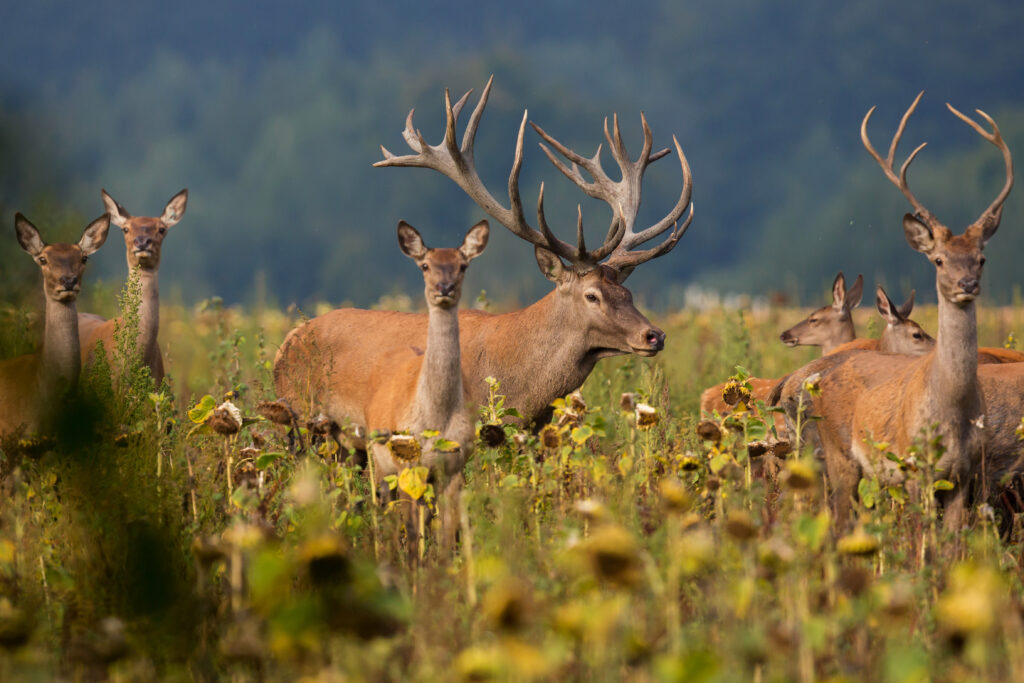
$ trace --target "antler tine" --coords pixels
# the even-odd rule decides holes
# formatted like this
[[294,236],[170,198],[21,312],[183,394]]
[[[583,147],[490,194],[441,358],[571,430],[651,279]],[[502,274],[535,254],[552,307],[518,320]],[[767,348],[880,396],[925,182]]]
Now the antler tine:
[[985,139],[1001,150],[1003,155],[1007,177],[1003,188],[991,205],[982,214],[980,221],[987,217],[998,218],[1001,212],[1002,207],[1012,188],[1014,179],[1012,156],[1008,146],[1003,139],[996,123],[989,115],[980,109],[976,109],[977,113],[983,117],[993,128],[991,134],[970,117],[962,113],[947,102],[948,109],[959,118],[969,125]]
[[862,142],[869,153],[877,162],[891,182],[896,185],[908,200],[918,214],[930,224],[935,224],[935,218],[913,194],[910,190],[906,178],[907,170],[910,164],[927,143],[923,143],[916,148],[902,165],[898,175],[895,170],[894,165],[895,153],[910,117],[916,109],[924,93],[921,90],[904,114],[890,144],[887,156],[884,160],[871,144],[867,131],[867,125],[877,106],[870,107],[862,121],[861,130],[861,136]]
[[693,218],[694,206],[691,201],[689,205],[689,212],[685,221],[680,225],[675,221],[673,231],[667,239],[657,246],[646,250],[634,251],[624,251],[616,253],[605,263],[619,271],[619,283],[623,282],[636,266],[665,254],[672,250],[689,227]]
[[[463,138],[461,150],[471,161],[473,157],[473,145],[475,140],[475,136],[484,110],[488,101],[494,78],[493,73],[484,88],[477,104],[470,116]],[[465,95],[468,96],[470,91]]]
[[547,222],[543,207],[544,197],[544,184],[541,182],[537,205],[537,219],[544,241],[534,243],[551,251],[582,269],[592,268],[597,262],[589,258],[582,240],[582,216],[580,212],[578,232],[579,246],[577,250],[567,243],[557,238],[551,230]]

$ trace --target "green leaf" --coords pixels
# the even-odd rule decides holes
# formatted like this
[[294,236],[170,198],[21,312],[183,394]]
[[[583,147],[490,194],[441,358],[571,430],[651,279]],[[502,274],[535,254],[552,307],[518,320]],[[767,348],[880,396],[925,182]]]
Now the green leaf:
[[879,491],[879,485],[877,479],[872,479],[863,478],[859,481],[858,488],[858,495],[862,504],[869,509],[874,508],[878,499]]
[[462,446],[456,441],[441,438],[437,438],[432,445],[432,449],[438,452],[447,453],[456,453]]
[[424,430],[421,434],[422,437],[426,439],[434,438],[439,436],[440,432],[436,430]]
[[278,460],[284,458],[284,453],[278,452],[263,453],[255,459],[255,467],[261,470],[265,469]]
[[386,475],[383,480],[387,483],[390,490],[396,490],[398,483],[398,479],[397,475]]
[[407,468],[401,471],[398,476],[398,485],[399,489],[408,495],[414,500],[419,500],[427,492],[429,471],[426,467],[419,466],[417,467]]
[[207,394],[192,408],[188,410],[188,416],[193,423],[203,423],[208,419],[216,407],[216,402],[212,395]]
[[504,416],[508,416],[522,419],[521,418],[523,417],[517,409],[513,408],[506,408],[503,412]]
[[823,511],[814,516],[806,515],[801,516],[797,521],[794,528],[794,535],[799,542],[810,550],[818,550],[821,546],[828,533],[829,527],[829,519],[827,511]]
[[571,437],[574,442],[579,445],[583,445],[588,439],[594,435],[593,429],[587,425],[582,425],[582,426],[574,428],[571,433]]
[[947,491],[952,490],[956,487],[954,483],[948,480],[942,479],[934,481],[933,488],[936,491]]

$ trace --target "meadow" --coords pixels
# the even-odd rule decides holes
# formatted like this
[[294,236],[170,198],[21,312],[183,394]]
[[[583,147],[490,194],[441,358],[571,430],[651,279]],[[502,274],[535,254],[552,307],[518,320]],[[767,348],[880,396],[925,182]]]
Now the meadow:
[[[367,471],[310,430],[311,451],[297,457],[288,451],[284,428],[260,417],[260,404],[275,399],[270,373],[276,347],[301,313],[264,308],[238,309],[210,299],[194,306],[164,306],[160,330],[169,382],[157,390],[137,366],[114,382],[103,366],[84,371],[80,396],[64,406],[59,428],[44,439],[8,438],[0,453],[0,680],[267,680],[271,681],[484,680],[884,681],[1009,680],[1024,669],[1023,539],[1010,509],[976,509],[968,532],[947,536],[931,499],[862,480],[857,530],[838,538],[830,529],[819,465],[809,453],[765,453],[766,426],[749,410],[701,422],[697,407],[700,390],[743,369],[762,377],[779,376],[816,357],[815,349],[786,349],[777,334],[806,314],[793,308],[687,311],[650,316],[668,334],[665,350],[652,360],[629,357],[601,361],[579,393],[556,402],[552,423],[535,434],[507,421],[499,382],[480,411],[481,436],[466,472],[457,551],[445,552],[431,541],[412,545],[403,526],[403,502],[379,505]],[[1024,308],[981,308],[978,323],[980,344],[1001,347],[1024,327]],[[4,357],[29,350],[38,321],[23,309],[1,311],[0,348]],[[436,502],[416,463],[395,482],[424,511]],[[238,433],[222,435],[209,428],[212,409],[227,399],[245,418]],[[923,438],[916,478],[930,485],[940,443]],[[881,322],[865,305],[855,313],[861,336],[877,336]],[[934,332],[936,309],[921,306],[913,317]]]

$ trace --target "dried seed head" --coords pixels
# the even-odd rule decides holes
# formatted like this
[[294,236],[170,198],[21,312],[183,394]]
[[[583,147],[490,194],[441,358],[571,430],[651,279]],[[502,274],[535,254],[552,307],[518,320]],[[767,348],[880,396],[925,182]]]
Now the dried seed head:
[[647,404],[642,403],[638,403],[635,410],[636,424],[637,428],[643,430],[649,429],[658,423],[659,416],[656,408]]
[[588,407],[580,391],[578,390],[570,394],[568,402],[572,409],[581,414],[586,414]]
[[620,409],[626,413],[632,413],[635,411],[637,403],[637,395],[634,393],[623,393],[620,397]]
[[322,413],[320,413],[310,419],[307,425],[308,430],[313,434],[319,436],[327,436],[331,431],[331,427],[332,423],[331,419]]
[[336,534],[327,532],[307,540],[299,549],[299,558],[304,564],[313,584],[323,585],[345,580],[348,576],[349,566],[348,545],[342,537]]
[[642,579],[642,565],[635,539],[626,529],[615,524],[606,524],[597,528],[581,546],[586,554],[593,572],[600,579],[626,588],[639,584]]
[[873,555],[880,549],[880,543],[876,536],[867,533],[863,528],[858,526],[852,533],[840,539],[837,543],[837,550],[842,554],[857,556],[868,556]]
[[296,420],[296,416],[287,403],[282,400],[276,401],[264,401],[256,405],[256,413],[272,422],[282,425],[289,426]]
[[543,447],[549,450],[555,450],[561,447],[561,434],[556,426],[548,424],[540,431],[540,440]]
[[688,452],[679,457],[679,468],[683,471],[694,471],[700,468],[700,460],[690,452]]
[[748,443],[747,448],[748,454],[750,458],[757,458],[763,456],[771,450],[771,445],[765,440],[756,440]]
[[674,477],[665,477],[659,484],[659,492],[667,510],[674,512],[686,512],[691,506],[691,498],[682,483]]
[[501,424],[491,423],[481,425],[479,433],[479,437],[488,447],[495,448],[502,446],[506,440],[505,430]]
[[727,534],[738,541],[746,541],[755,537],[758,532],[757,528],[748,512],[744,510],[734,510],[729,512],[724,523],[724,528]]
[[784,471],[782,477],[790,488],[796,491],[805,491],[811,488],[814,483],[816,477],[814,468],[812,464],[803,460],[792,460],[787,463]]
[[722,431],[720,427],[716,422],[709,420],[701,420],[698,424],[696,428],[697,435],[703,440],[710,441],[717,444],[722,438]]
[[791,453],[793,449],[792,442],[787,439],[777,439],[771,446],[771,450],[773,455],[779,458],[783,458]]
[[414,436],[405,434],[393,434],[387,442],[387,445],[393,456],[398,459],[407,462],[414,462],[420,458],[422,451],[420,443]]
[[723,388],[722,394],[724,402],[730,406],[735,406],[741,402],[748,405],[751,398],[750,390],[741,382],[733,378],[727,382]]
[[232,435],[238,433],[243,423],[241,411],[234,404],[229,401],[225,401],[214,410],[209,419],[210,426],[216,432],[223,435]]
[[506,632],[516,632],[521,630],[529,624],[533,607],[532,589],[527,582],[519,578],[511,577],[502,580],[492,587],[485,596],[482,605],[482,612],[494,630]]

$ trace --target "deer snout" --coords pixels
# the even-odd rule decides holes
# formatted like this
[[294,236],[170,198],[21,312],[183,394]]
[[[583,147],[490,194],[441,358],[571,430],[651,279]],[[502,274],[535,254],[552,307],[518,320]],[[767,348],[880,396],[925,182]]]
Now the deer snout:
[[971,294],[977,294],[980,290],[980,285],[978,277],[963,277],[958,282],[958,286],[964,293]]
[[780,333],[780,339],[782,343],[788,346],[791,346],[795,345],[796,340],[789,329]]
[[72,275],[70,276],[62,276],[59,278],[59,282],[63,290],[71,291],[78,285],[79,279],[77,276]]
[[144,251],[151,250],[153,242],[152,238],[147,236],[140,236],[134,238],[134,248],[139,251]]
[[454,294],[456,289],[456,283],[452,282],[441,282],[436,285],[436,289],[438,293],[442,296],[450,296]]
[[663,350],[666,335],[662,330],[652,327],[645,332],[644,339],[651,350],[658,351]]

